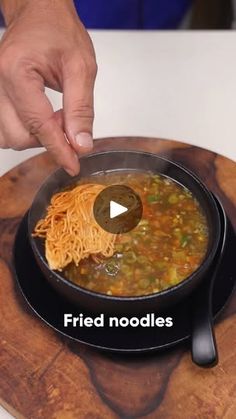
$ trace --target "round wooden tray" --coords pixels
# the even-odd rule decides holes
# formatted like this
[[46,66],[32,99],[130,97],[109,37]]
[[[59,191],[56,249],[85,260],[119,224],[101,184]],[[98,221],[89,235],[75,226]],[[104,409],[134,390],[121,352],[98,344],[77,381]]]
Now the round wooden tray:
[[[21,218],[30,205],[37,189],[48,174],[57,168],[46,152],[25,162],[12,170],[0,179],[1,204],[0,209],[0,276],[1,280],[0,295],[0,357],[0,403],[17,417],[70,419],[141,418],[155,419],[160,418],[181,419],[186,417],[197,418],[234,418],[236,409],[235,390],[236,361],[236,294],[232,299],[220,318],[221,322],[215,327],[220,359],[218,366],[211,370],[204,370],[193,365],[187,347],[181,347],[164,353],[139,357],[109,355],[95,351],[61,337],[39,320],[26,305],[14,281],[12,262],[12,248],[16,231]],[[95,151],[119,149],[142,150],[156,153],[181,163],[195,172],[221,200],[235,229],[236,227],[236,165],[233,161],[209,151],[178,142],[148,138],[110,138],[96,141]]]

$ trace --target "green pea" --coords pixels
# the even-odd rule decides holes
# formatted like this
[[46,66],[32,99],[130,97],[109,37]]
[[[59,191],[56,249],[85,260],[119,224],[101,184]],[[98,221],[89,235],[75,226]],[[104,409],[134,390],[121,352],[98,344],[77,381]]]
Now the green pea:
[[177,195],[175,194],[171,194],[168,199],[168,201],[170,204],[174,204],[178,203],[178,199],[179,200]]

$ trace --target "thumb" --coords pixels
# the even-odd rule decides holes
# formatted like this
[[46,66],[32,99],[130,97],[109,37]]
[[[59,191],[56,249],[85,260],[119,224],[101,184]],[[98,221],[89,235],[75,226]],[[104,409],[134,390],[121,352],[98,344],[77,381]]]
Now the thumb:
[[81,59],[79,63],[75,62],[67,66],[63,82],[63,106],[65,131],[69,141],[77,153],[82,154],[90,151],[93,147],[93,134],[94,108],[93,97],[94,85],[96,74],[95,62],[89,65],[83,63],[81,66]]

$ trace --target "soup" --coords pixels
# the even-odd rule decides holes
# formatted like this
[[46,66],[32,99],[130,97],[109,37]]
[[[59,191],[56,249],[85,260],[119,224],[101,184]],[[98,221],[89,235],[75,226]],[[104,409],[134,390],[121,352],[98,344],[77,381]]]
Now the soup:
[[179,184],[164,176],[145,172],[133,172],[117,172],[94,175],[78,183],[95,183],[107,185],[118,184],[124,184],[132,188],[141,198],[143,205],[143,216],[137,227],[128,233],[117,235],[115,243],[115,251],[112,257],[106,258],[99,255],[82,260],[78,266],[71,262],[63,271],[66,278],[84,288],[104,294],[118,296],[138,296],[156,293],[178,284],[189,276],[199,267],[205,256],[208,244],[208,231],[206,218],[198,202],[191,192]]

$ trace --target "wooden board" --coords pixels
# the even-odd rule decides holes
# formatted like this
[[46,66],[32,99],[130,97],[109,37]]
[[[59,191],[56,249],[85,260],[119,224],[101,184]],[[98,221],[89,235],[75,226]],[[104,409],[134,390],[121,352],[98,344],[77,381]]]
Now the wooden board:
[[[60,336],[40,321],[28,308],[15,284],[12,272],[12,247],[16,230],[23,215],[30,205],[37,189],[46,176],[56,168],[46,152],[25,162],[12,170],[0,179],[0,306],[0,403],[18,417],[32,418],[81,419],[145,418],[150,419],[203,419],[218,418],[233,419],[236,415],[236,297],[235,294],[216,328],[216,336],[218,344],[220,359],[218,366],[210,370],[201,369],[192,364],[188,348],[182,346],[164,353],[134,358],[101,353],[72,342]],[[218,194],[223,203],[232,222],[236,229],[236,163],[207,150],[172,141],[142,138],[111,138],[96,141],[95,151],[118,149],[133,149],[154,152],[179,162],[196,172],[212,191]]]

